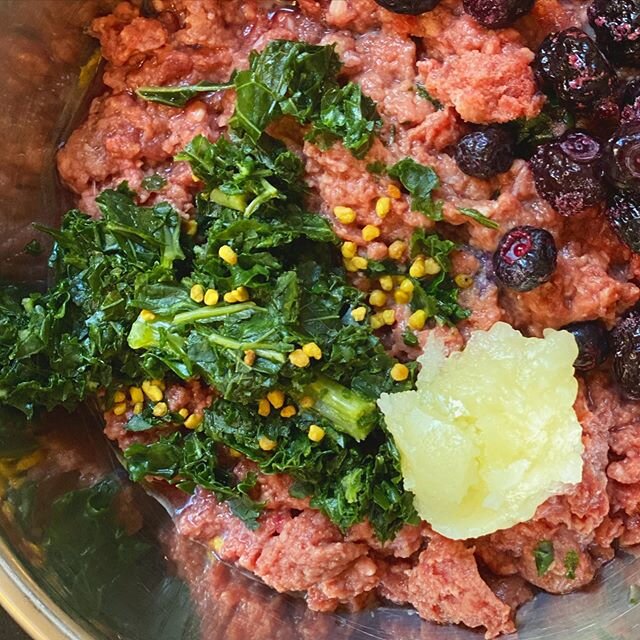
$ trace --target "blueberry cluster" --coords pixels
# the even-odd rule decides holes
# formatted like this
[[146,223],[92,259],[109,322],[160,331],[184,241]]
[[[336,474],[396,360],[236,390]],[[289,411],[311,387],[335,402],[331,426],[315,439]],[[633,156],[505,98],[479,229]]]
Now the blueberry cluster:
[[[640,4],[635,0],[595,0],[589,7],[588,15],[596,36],[596,41],[580,30],[575,28],[552,34],[544,40],[537,52],[534,69],[541,87],[573,112],[585,131],[568,133],[567,138],[541,145],[531,159],[531,167],[538,192],[562,215],[572,215],[607,200],[607,215],[618,236],[635,251],[640,245],[640,225],[635,221],[640,214],[640,80],[635,78],[623,82],[619,65],[625,65],[624,77],[633,76],[633,67],[640,67]],[[580,148],[576,149],[576,139]]]
[[[572,111],[583,130],[570,132],[562,138],[539,146],[529,161],[538,191],[561,215],[573,215],[588,207],[605,203],[605,213],[614,232],[633,252],[640,253],[640,79],[637,75],[640,67],[640,2],[636,0],[594,0],[588,8],[588,17],[596,39],[575,28],[551,35],[542,43],[533,66],[541,87]],[[581,354],[575,368],[598,366],[610,347],[613,353],[614,371],[622,391],[629,398],[640,399],[640,308],[635,307],[621,319],[608,339],[604,327],[582,322],[568,327],[576,336]]]
[[[634,252],[640,253],[640,57],[640,0],[593,0],[587,14],[596,39],[579,29],[571,28],[548,36],[539,47],[533,66],[536,79],[554,107],[564,109],[574,124],[537,142],[535,148],[525,153],[516,143],[514,128],[507,125],[478,128],[459,139],[455,151],[456,163],[464,173],[476,178],[489,179],[509,169],[515,156],[528,158],[537,191],[560,215],[573,216],[591,207],[602,206],[612,227],[620,239]],[[564,328],[575,336],[580,351],[575,366],[577,370],[588,371],[600,365],[613,353],[614,371],[623,392],[630,398],[640,399],[640,305],[625,316],[610,335],[605,325],[597,320],[573,323]],[[528,292],[551,280],[556,267],[557,251],[553,236],[546,230],[530,226],[519,226],[507,232],[501,239],[493,258],[494,273],[501,286],[516,292]],[[463,0],[464,9],[485,27],[506,27],[531,9],[532,2],[512,0]]]

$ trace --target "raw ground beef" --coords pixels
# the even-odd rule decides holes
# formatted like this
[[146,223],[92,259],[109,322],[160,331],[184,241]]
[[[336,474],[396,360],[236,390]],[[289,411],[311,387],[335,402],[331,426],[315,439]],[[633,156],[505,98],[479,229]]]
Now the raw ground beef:
[[[501,122],[537,115],[543,103],[530,68],[534,48],[549,31],[585,23],[586,0],[537,0],[532,13],[510,29],[488,31],[463,14],[460,0],[443,0],[435,10],[419,17],[393,15],[370,0],[300,0],[296,11],[254,0],[152,0],[155,17],[143,17],[138,8],[126,2],[91,25],[106,60],[104,94],[95,100],[85,122],[72,134],[57,158],[60,175],[85,210],[95,214],[95,194],[126,179],[143,201],[169,200],[187,217],[191,212],[195,186],[188,165],[171,160],[197,133],[215,139],[224,132],[234,105],[230,94],[205,95],[179,110],[135,99],[133,91],[140,86],[227,80],[234,68],[246,66],[249,52],[278,37],[335,45],[344,63],[344,76],[357,82],[377,103],[384,122],[381,135],[365,159],[357,160],[339,144],[324,153],[308,142],[291,139],[304,160],[314,205],[331,220],[339,237],[356,242],[370,258],[385,259],[391,241],[408,239],[415,227],[433,227],[435,223],[412,211],[405,196],[395,199],[390,213],[381,224],[381,238],[365,246],[359,228],[377,221],[374,204],[390,183],[366,171],[367,162],[392,162],[407,156],[434,167],[439,175],[446,222],[454,225],[464,247],[454,256],[454,271],[474,275],[474,284],[460,299],[474,313],[456,328],[427,329],[418,335],[421,346],[436,331],[450,350],[461,349],[472,330],[487,329],[501,319],[532,336],[574,321],[602,318],[608,324],[639,300],[640,262],[614,236],[597,209],[573,218],[562,217],[537,195],[527,163],[517,159],[509,171],[489,180],[474,179],[460,172],[449,149],[471,123]],[[256,497],[267,504],[257,531],[251,531],[208,491],[198,490],[175,519],[179,536],[172,538],[172,555],[202,601],[205,624],[227,629],[226,639],[256,637],[256,619],[265,638],[278,638],[282,602],[255,596],[261,585],[245,585],[221,563],[203,564],[192,541],[214,546],[219,556],[257,575],[279,592],[305,591],[310,609],[362,608],[380,600],[413,605],[426,620],[461,623],[486,630],[487,638],[514,631],[514,610],[532,596],[534,586],[560,594],[590,583],[599,567],[613,556],[614,540],[625,546],[640,542],[640,404],[622,401],[605,372],[585,376],[575,408],[584,428],[584,470],[581,484],[541,505],[533,520],[475,541],[449,541],[423,525],[403,527],[394,540],[381,545],[366,521],[342,535],[323,515],[289,494],[290,480],[284,476],[260,476]],[[521,223],[548,228],[559,247],[558,267],[551,281],[529,293],[499,292],[492,275],[489,258],[502,232]],[[211,403],[212,393],[198,384],[168,390],[173,411],[183,405],[196,412]],[[401,341],[408,314],[399,307],[397,324],[383,339],[393,354],[414,357],[420,352]],[[544,577],[538,576],[532,551],[541,539],[553,541],[557,557]],[[329,637],[332,621],[308,614],[300,619],[299,637]],[[108,414],[106,434],[124,447],[136,438],[122,429],[127,417]],[[499,230],[488,229],[459,214],[458,207],[473,207],[501,225]],[[357,225],[342,226],[332,214],[335,205],[351,206],[357,213]],[[166,177],[167,185],[156,195],[142,189],[143,178],[156,172]],[[569,551],[578,555],[575,579],[567,578],[563,561]],[[439,110],[415,91],[420,83],[443,105]],[[253,467],[239,458],[234,471],[241,477]]]

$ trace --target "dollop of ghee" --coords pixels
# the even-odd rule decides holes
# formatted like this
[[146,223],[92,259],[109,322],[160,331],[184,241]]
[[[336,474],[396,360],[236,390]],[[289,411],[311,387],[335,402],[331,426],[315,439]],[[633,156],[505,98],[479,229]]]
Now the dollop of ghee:
[[381,395],[378,402],[399,451],[405,488],[415,494],[414,503],[419,515],[439,533],[453,539],[473,538],[491,533],[530,519],[541,504],[551,496],[566,492],[568,486],[581,481],[583,461],[582,429],[573,407],[579,390],[573,367],[578,351],[574,337],[566,331],[546,330],[543,338],[527,338],[506,323],[498,323],[489,330],[473,333],[464,351],[445,356],[442,342],[430,340],[420,360],[422,367],[415,391]]

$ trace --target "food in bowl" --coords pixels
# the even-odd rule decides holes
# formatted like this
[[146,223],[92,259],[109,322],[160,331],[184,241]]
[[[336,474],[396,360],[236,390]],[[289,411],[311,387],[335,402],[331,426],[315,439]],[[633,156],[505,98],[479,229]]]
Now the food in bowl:
[[414,607],[425,620],[484,629],[488,638],[515,631],[514,612],[539,589],[562,594],[588,585],[618,546],[640,541],[636,429],[640,388],[638,312],[638,153],[637,8],[633,2],[454,0],[419,2],[342,0],[277,3],[200,0],[155,0],[144,10],[125,2],[89,27],[101,43],[103,91],[58,154],[59,175],[79,201],[51,234],[56,282],[47,292],[29,294],[7,285],[2,294],[0,398],[28,415],[93,399],[104,409],[105,434],[119,449],[130,476],[174,503],[179,536],[208,545],[222,559],[247,569],[279,592],[302,592],[312,610],[361,609],[383,601]]

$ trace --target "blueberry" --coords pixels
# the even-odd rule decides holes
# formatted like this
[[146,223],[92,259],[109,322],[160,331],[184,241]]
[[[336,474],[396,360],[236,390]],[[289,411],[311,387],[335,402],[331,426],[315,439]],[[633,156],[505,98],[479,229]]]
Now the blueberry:
[[598,140],[583,132],[575,131],[566,134],[557,141],[540,145],[530,159],[530,165],[538,193],[550,203],[560,214],[569,216],[578,213],[588,207],[599,204],[605,197],[603,158],[604,153],[602,146]]
[[376,3],[389,11],[400,14],[417,15],[430,11],[436,7],[440,0],[375,0]]
[[640,66],[640,3],[636,0],[594,0],[588,9],[588,15],[589,21],[596,35],[597,42],[613,62],[636,67]]
[[508,170],[511,166],[514,159],[514,144],[513,137],[506,129],[494,126],[485,128],[465,135],[458,141],[455,151],[455,159],[460,169],[468,175],[475,177],[486,179]]
[[636,122],[640,122],[640,79],[636,79],[628,82],[621,94],[620,102],[621,112],[621,119],[623,123]]
[[640,198],[624,192],[618,192],[610,198],[607,209],[606,214],[610,224],[622,242],[624,242],[633,252],[640,253]]
[[607,359],[609,352],[609,335],[605,325],[602,321],[597,320],[572,323],[562,328],[573,334],[578,345],[579,353],[574,365],[577,370],[582,371],[592,370],[601,364]]
[[614,94],[617,82],[617,75],[596,44],[586,33],[576,28],[571,28],[564,31],[549,35],[541,44],[534,61],[534,70],[542,87],[556,95],[562,102],[579,111],[586,111],[596,107],[599,102],[610,100]]
[[612,183],[621,189],[625,189],[640,194],[640,122],[633,122],[622,125],[614,134],[607,145],[606,160],[607,173]]
[[493,257],[493,264],[496,277],[505,286],[520,292],[529,291],[550,280],[555,270],[557,261],[557,252],[554,240],[551,234],[546,230],[530,226],[519,226],[512,229],[503,236]]
[[640,309],[636,307],[625,314],[614,329],[611,337],[614,362],[614,372],[617,380],[625,395],[632,399],[640,400]]
[[533,6],[535,0],[463,0],[463,4],[464,10],[483,26],[491,28],[502,28],[512,24],[515,20],[529,12]]

